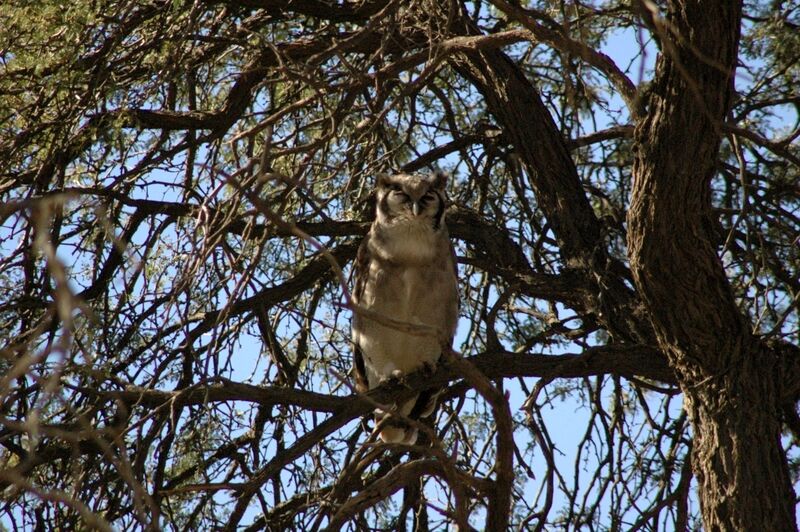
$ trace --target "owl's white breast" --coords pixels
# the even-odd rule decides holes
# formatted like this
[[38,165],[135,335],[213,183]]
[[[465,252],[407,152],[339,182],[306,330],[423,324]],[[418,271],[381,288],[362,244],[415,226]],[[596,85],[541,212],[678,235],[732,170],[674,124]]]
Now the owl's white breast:
[[[408,334],[360,317],[353,317],[353,340],[362,349],[368,381],[371,387],[397,373],[407,374],[417,370],[427,363],[433,365],[438,361],[442,350],[442,341],[451,341],[457,318],[457,286],[454,281],[452,261],[447,237],[432,244],[415,243],[413,238],[427,238],[425,231],[408,231],[403,239],[395,238],[394,246],[381,249],[381,257],[392,255],[391,263],[384,260],[372,260],[367,271],[363,272],[368,277],[359,304],[384,315],[404,322],[425,324],[440,328],[443,337],[417,336]],[[397,261],[398,254],[406,258],[420,259],[424,256],[429,256],[428,260],[419,262],[407,260]],[[426,250],[426,255],[420,252],[420,248]]]
[[420,264],[429,263],[435,258],[438,250],[438,242],[441,238],[440,234],[433,230],[429,219],[420,219],[418,220],[403,220],[402,223],[387,224],[381,227],[380,233],[370,240],[370,251],[382,259],[398,263]]

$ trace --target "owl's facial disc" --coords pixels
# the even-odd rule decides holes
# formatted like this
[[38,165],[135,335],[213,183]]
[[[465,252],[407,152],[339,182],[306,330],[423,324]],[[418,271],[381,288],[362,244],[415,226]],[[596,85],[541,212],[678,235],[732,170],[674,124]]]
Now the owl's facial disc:
[[425,193],[419,197],[418,191],[411,191],[407,192],[398,186],[390,188],[391,203],[395,204],[401,210],[409,211],[413,217],[418,217],[422,215],[428,214],[436,200],[436,195],[430,192]]
[[445,183],[440,176],[433,180],[425,176],[400,174],[395,176],[380,175],[378,181],[378,214],[383,222],[392,224],[399,223],[425,224],[429,220],[434,231],[440,230],[443,223],[445,205],[444,192],[441,187]]

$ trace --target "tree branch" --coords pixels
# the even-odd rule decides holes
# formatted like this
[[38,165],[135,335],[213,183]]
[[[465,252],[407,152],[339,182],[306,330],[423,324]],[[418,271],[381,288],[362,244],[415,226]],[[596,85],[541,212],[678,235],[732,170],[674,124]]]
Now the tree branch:
[[[402,384],[386,384],[372,390],[364,397],[358,394],[347,396],[337,396],[283,387],[259,386],[222,379],[213,384],[197,384],[183,390],[173,391],[134,388],[118,391],[97,391],[85,388],[75,388],[87,394],[99,396],[111,400],[121,400],[128,404],[157,408],[174,402],[178,406],[198,405],[211,402],[242,401],[268,406],[283,405],[336,414],[351,413],[355,416],[367,414],[378,404],[386,404],[405,399],[427,388],[446,387],[450,382],[464,378],[456,363],[444,361],[433,375],[423,372],[407,375]],[[487,352],[463,359],[469,362],[489,380],[529,377],[550,379],[586,377],[609,374],[628,378],[638,377],[670,384],[677,382],[663,355],[652,347],[637,345],[613,345],[588,348],[583,353],[554,355],[505,352]]]

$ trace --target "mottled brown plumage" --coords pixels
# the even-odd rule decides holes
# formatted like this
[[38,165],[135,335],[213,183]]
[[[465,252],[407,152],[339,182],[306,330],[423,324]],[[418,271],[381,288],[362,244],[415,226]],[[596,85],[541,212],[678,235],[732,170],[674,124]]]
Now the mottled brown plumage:
[[[391,378],[398,378],[422,368],[435,366],[441,355],[443,346],[451,346],[458,319],[458,286],[453,249],[444,220],[446,204],[445,188],[446,178],[442,173],[429,176],[405,174],[378,177],[376,197],[376,218],[359,249],[355,267],[355,285],[352,298],[361,306],[396,320],[433,326],[440,331],[438,337],[412,335],[380,324],[355,313],[352,323],[352,337],[354,345],[354,371],[357,390],[366,391]],[[430,415],[435,407],[437,391],[426,391],[397,407],[397,412],[412,419]],[[413,443],[416,439],[417,431],[398,418],[387,421],[380,435],[383,441]],[[376,419],[381,419],[386,413],[376,411]]]

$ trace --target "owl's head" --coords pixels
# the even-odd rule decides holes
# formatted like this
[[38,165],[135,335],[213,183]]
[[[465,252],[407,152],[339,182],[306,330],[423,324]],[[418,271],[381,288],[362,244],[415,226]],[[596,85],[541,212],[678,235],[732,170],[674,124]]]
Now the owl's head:
[[429,221],[431,227],[436,231],[443,227],[446,204],[445,188],[447,180],[445,173],[438,172],[432,175],[416,174],[379,174],[377,181],[377,222],[391,224],[401,222],[422,222]]

